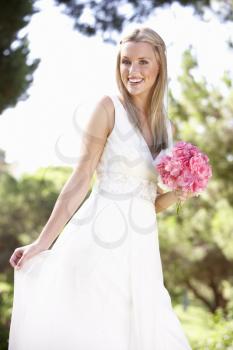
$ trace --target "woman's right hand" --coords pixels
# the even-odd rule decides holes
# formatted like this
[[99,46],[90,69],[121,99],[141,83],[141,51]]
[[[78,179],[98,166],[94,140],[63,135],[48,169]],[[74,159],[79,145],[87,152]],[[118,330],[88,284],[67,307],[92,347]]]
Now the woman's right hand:
[[10,263],[13,268],[20,269],[25,262],[29,259],[41,252],[47,249],[44,248],[37,242],[36,241],[32,243],[25,246],[19,247],[15,249],[9,260]]

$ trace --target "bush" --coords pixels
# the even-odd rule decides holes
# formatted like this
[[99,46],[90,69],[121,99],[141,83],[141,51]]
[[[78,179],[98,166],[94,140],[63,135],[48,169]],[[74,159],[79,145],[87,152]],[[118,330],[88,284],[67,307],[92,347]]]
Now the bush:
[[195,341],[192,345],[192,350],[233,350],[233,327],[232,312],[229,312],[227,316],[224,316],[222,309],[218,309],[216,313],[210,317],[207,326],[211,331],[207,333],[206,338],[203,340]]

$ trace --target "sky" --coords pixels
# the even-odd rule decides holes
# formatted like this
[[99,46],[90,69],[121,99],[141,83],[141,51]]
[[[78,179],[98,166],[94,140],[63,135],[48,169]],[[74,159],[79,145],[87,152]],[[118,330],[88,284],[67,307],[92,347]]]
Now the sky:
[[[29,97],[26,101],[21,101],[13,108],[9,108],[0,116],[0,148],[6,152],[6,161],[12,165],[12,172],[17,177],[26,172],[32,173],[41,167],[54,166],[58,165],[74,167],[79,153],[80,139],[80,134],[74,125],[74,121],[81,128],[96,100],[102,96],[116,93],[115,72],[115,66],[117,47],[111,44],[104,43],[100,37],[89,38],[78,33],[73,27],[73,20],[62,12],[61,8],[54,5],[53,0],[40,0],[37,4],[41,11],[34,15],[29,24],[21,33],[28,33],[30,53],[30,59],[40,58],[41,62],[34,74],[34,81],[28,91]],[[144,23],[156,30],[166,43],[167,51],[169,86],[175,95],[180,93],[176,78],[181,72],[181,58],[183,51],[192,45],[195,51],[199,66],[197,76],[205,76],[210,84],[217,85],[224,71],[228,69],[232,71],[232,52],[227,47],[226,41],[233,32],[233,24],[221,24],[210,13],[206,13],[206,23],[193,16],[192,8],[183,8],[177,4],[173,4],[169,9],[159,10]]]

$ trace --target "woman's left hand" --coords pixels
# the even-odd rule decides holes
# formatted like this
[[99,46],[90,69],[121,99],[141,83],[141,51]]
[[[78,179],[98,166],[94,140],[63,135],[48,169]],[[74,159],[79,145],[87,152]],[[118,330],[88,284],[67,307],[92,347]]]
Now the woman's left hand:
[[173,193],[174,191],[176,198],[177,196],[177,199],[183,202],[188,199],[195,196],[198,196],[198,194],[191,192],[187,192],[180,190],[174,190]]

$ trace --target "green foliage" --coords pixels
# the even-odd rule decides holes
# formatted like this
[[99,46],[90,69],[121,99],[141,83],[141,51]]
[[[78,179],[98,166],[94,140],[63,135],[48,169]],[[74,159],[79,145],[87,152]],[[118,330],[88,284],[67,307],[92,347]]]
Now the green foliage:
[[193,346],[193,350],[198,350],[202,349],[209,350],[233,350],[233,323],[232,318],[228,317],[226,320],[221,309],[218,309],[213,316],[209,318],[206,326],[210,330],[208,335],[204,338],[200,340],[196,340]]
[[[56,0],[56,4],[63,5],[64,12],[75,19],[75,28],[80,32],[86,35],[91,36],[101,33],[104,41],[115,42],[113,35],[116,31],[120,32],[128,22],[138,22],[143,23],[156,9],[168,7],[175,2],[179,3],[183,6],[192,6],[195,14],[202,18],[206,9],[210,9],[214,14],[218,16],[221,21],[233,21],[233,5],[231,1],[220,0],[213,5],[213,2],[209,0],[149,0],[145,1],[137,0],[104,0],[100,1],[96,0],[91,1],[81,0],[76,1],[70,0]],[[88,17],[84,15],[88,13]]]
[[41,169],[36,173],[32,175],[23,175],[18,181],[7,173],[3,173],[0,177],[0,245],[1,249],[0,262],[0,270],[8,272],[10,267],[8,261],[10,256],[15,248],[20,245],[29,243],[36,238],[47,221],[60,191],[72,170],[68,168]]
[[190,306],[185,312],[179,303],[174,308],[177,315],[181,322],[185,332],[191,344],[192,350],[232,350],[233,340],[233,328],[232,311],[232,307],[229,311],[227,318],[221,309],[217,309],[215,313],[211,313],[200,307],[196,306]]
[[64,184],[70,175],[71,175],[72,169],[71,167],[64,167],[54,166],[52,167],[42,168],[38,169],[36,173],[33,174],[33,177],[41,181],[46,180],[52,181],[54,186],[56,190],[60,192],[61,189]]
[[207,190],[198,198],[191,199],[184,204],[180,216],[171,216],[172,209],[163,214],[159,223],[160,229],[162,258],[165,266],[165,279],[169,289],[176,298],[180,299],[183,291],[187,290],[209,310],[214,313],[220,307],[227,312],[227,307],[233,296],[232,286],[233,278],[233,247],[230,243],[233,238],[233,189],[231,185],[233,168],[233,151],[232,147],[233,131],[232,117],[233,113],[233,91],[231,85],[223,79],[218,88],[208,85],[203,77],[197,79],[198,64],[190,48],[184,53],[182,66],[183,72],[179,79],[181,90],[179,98],[175,99],[170,91],[170,100],[169,113],[177,127],[177,133],[176,138],[190,142],[196,145],[209,156],[213,171],[213,175]]
[[26,92],[32,81],[32,74],[38,65],[40,60],[37,59],[33,61],[29,62],[28,57],[29,53],[27,37],[25,34],[23,37],[21,30],[23,28],[28,24],[31,17],[36,11],[33,5],[33,0],[20,1],[16,0],[11,0],[9,1],[5,0],[1,3],[0,20],[0,78],[0,115],[6,108],[15,106],[19,99],[23,99],[27,98]]
[[0,274],[0,349],[3,350],[8,350],[9,325],[12,307],[13,297],[13,287],[12,283],[8,282],[5,275]]

